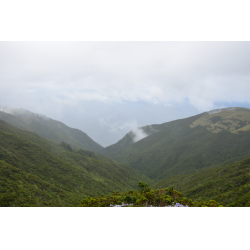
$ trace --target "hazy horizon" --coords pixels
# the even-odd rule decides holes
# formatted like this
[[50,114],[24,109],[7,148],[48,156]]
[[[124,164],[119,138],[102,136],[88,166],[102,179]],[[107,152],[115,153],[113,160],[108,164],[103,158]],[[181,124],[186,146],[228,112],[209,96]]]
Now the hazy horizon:
[[243,107],[250,108],[249,94],[250,90],[250,75],[249,71],[250,59],[250,42],[245,42],[0,42],[0,105],[15,108],[21,108],[44,115],[64,123],[68,126],[79,129],[86,133],[95,141],[105,147],[117,142],[129,131],[145,125],[158,124],[195,115],[209,110],[228,107]]

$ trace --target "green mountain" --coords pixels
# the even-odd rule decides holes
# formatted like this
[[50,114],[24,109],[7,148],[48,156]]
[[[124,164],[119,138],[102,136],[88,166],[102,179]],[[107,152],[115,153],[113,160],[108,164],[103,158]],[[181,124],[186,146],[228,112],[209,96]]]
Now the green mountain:
[[59,143],[64,141],[71,145],[74,148],[80,148],[98,153],[102,153],[103,147],[94,141],[85,133],[80,130],[71,128],[67,126],[61,122],[51,119],[43,115],[33,113],[29,111],[22,109],[14,109],[4,106],[0,106],[0,119],[5,121],[10,124],[14,126],[34,132],[41,136],[45,138]]
[[0,120],[0,171],[1,175],[0,180],[0,204],[3,206],[76,206],[84,197],[110,193],[115,190],[120,191],[124,191],[136,188],[138,181],[145,181],[151,183],[150,179],[134,169],[114,161],[102,155],[80,149],[73,149],[69,144],[65,143],[59,144],[43,138],[35,133],[20,129]]
[[250,206],[250,157],[241,161],[225,166],[207,170],[198,173],[186,175],[180,175],[172,176],[168,178],[161,180],[153,184],[153,188],[163,188],[172,186],[177,189],[181,192],[186,196],[192,199],[199,200],[215,200],[224,206],[238,206],[236,207],[245,206]]
[[[135,143],[138,139],[137,140],[136,135],[137,131],[130,131],[130,132],[126,134],[123,138],[116,143],[107,147],[103,149],[102,153],[107,155],[111,155],[113,156],[117,154],[124,148]],[[167,123],[163,123],[165,124],[156,124],[145,126],[138,128],[139,132],[140,132],[146,137],[155,133],[163,129],[167,126]]]
[[[196,206],[213,205],[210,200],[215,200],[224,206],[250,206],[250,157],[250,128],[250,110],[243,108],[233,108],[210,111],[191,117],[161,124],[145,126],[130,132],[118,142],[104,149],[85,134],[79,130],[73,129],[57,121],[26,111],[14,110],[1,107],[0,116],[0,206],[78,206],[82,200],[89,201],[91,197],[98,196],[102,201],[111,197],[109,193],[113,192],[121,201],[133,190],[137,190],[137,183],[140,181],[149,183],[153,188],[162,189],[173,187],[195,202]],[[151,202],[158,204],[158,193]],[[124,192],[122,196],[118,194]]]
[[124,147],[120,147],[119,142],[106,149],[105,148],[106,155],[124,164],[126,164],[140,171],[152,179],[162,179],[173,175],[194,173],[202,170],[222,166],[246,158],[250,156],[250,110],[245,108],[229,108],[227,109],[215,110],[184,119],[177,120],[162,124],[159,127],[158,131],[134,143]]

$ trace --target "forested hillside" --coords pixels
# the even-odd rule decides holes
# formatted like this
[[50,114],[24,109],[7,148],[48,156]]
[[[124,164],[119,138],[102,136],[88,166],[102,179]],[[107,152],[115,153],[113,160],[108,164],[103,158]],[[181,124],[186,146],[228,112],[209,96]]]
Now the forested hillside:
[[0,206],[8,207],[9,206],[69,206],[76,205],[80,197],[71,192],[66,191],[58,187],[50,182],[45,181],[33,174],[28,173],[10,165],[3,161],[0,161]]
[[114,192],[108,195],[103,195],[96,197],[87,197],[81,201],[81,206],[89,207],[130,206],[140,207],[155,206],[173,206],[177,207],[181,206],[196,207],[224,206],[231,207],[250,207],[250,157],[241,161],[225,166],[207,170],[205,170],[195,174],[183,175],[175,175],[152,184],[152,187],[156,190],[152,190],[148,184],[140,182],[138,183],[139,189],[137,190],[131,190],[122,193]]
[[192,199],[198,200],[215,200],[225,206],[250,206],[250,157],[241,161],[225,166],[207,170],[195,174],[185,175],[180,175],[172,176],[168,178],[161,180],[153,184],[153,188],[162,188],[170,186],[174,186],[178,190],[188,197]]
[[[22,130],[12,126],[0,119],[0,166],[2,174],[1,177],[1,199],[5,205],[7,200],[17,196],[20,197],[7,204],[14,206],[31,205],[45,205],[56,206],[75,205],[87,195],[96,195],[111,192],[115,190],[120,191],[124,191],[135,188],[140,180],[150,182],[150,180],[137,171],[127,166],[118,163],[106,157],[89,151],[79,150],[74,150],[69,144],[65,143],[58,144],[42,138],[34,133]],[[38,193],[38,197],[32,195],[36,189]]]
[[103,151],[103,147],[94,141],[85,133],[77,129],[71,128],[67,126],[61,122],[54,120],[42,115],[36,114],[26,110],[20,109],[11,109],[7,107],[4,108],[0,106],[0,110],[5,110],[12,113],[11,114],[4,112],[0,111],[0,119],[5,121],[10,124],[14,126],[34,132],[43,137],[50,140],[54,141],[58,143],[64,141],[71,145],[74,148],[80,148],[99,153]]
[[250,109],[234,108],[232,109],[217,110],[210,112],[206,112],[199,115],[167,123],[163,129],[133,144],[126,147],[119,151],[110,152],[108,155],[120,162],[139,170],[150,178],[156,179],[160,179],[179,174],[183,174],[194,173],[201,170],[211,168],[222,166],[250,156]]
[[[233,108],[207,112],[191,117],[162,124],[142,127],[143,131],[149,135],[145,138],[136,142],[133,141],[135,135],[131,132],[117,143],[103,150],[97,147],[95,152],[79,142],[86,138],[81,130],[78,138],[74,130],[59,122],[48,119],[48,124],[41,122],[42,117],[27,113],[25,118],[3,112],[0,112],[0,116],[19,127],[13,126],[0,119],[0,206],[78,206],[82,200],[84,206],[93,205],[108,206],[109,201],[125,201],[130,195],[135,201],[135,206],[160,205],[167,205],[170,201],[166,190],[173,187],[195,202],[195,206],[217,206],[221,204],[225,206],[250,206],[250,137],[250,109]],[[155,190],[144,195],[137,191],[137,182],[149,183]],[[183,203],[193,206],[189,200],[182,200]],[[42,137],[31,130],[43,133]],[[107,155],[112,156],[112,159],[98,152],[103,152]],[[92,146],[98,145],[90,141]],[[50,140],[43,138],[50,136]],[[33,119],[28,119],[30,114]]]

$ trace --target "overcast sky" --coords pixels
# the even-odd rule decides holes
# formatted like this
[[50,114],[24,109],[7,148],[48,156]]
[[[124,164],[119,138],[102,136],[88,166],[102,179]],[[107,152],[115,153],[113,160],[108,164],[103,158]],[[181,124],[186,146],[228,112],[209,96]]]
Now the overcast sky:
[[0,42],[0,105],[26,109],[63,122],[68,126],[80,129],[85,132],[93,139],[104,147],[116,142],[134,127],[152,124],[157,124],[186,117],[217,108],[238,106],[250,108],[250,42]]

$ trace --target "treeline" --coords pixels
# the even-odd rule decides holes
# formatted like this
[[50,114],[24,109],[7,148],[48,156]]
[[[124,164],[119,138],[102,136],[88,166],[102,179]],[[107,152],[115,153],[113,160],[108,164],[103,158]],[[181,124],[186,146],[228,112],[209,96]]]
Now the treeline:
[[81,201],[80,207],[108,207],[116,205],[126,204],[130,207],[143,207],[152,206],[156,207],[173,206],[176,204],[180,204],[184,206],[193,207],[223,207],[219,203],[214,200],[206,201],[200,200],[202,201],[193,201],[181,195],[183,194],[177,191],[172,187],[161,189],[152,190],[150,186],[146,183],[140,181],[138,184],[138,191],[129,190],[131,191],[121,193],[117,191],[113,192],[109,195],[103,195],[96,197],[87,197]]

